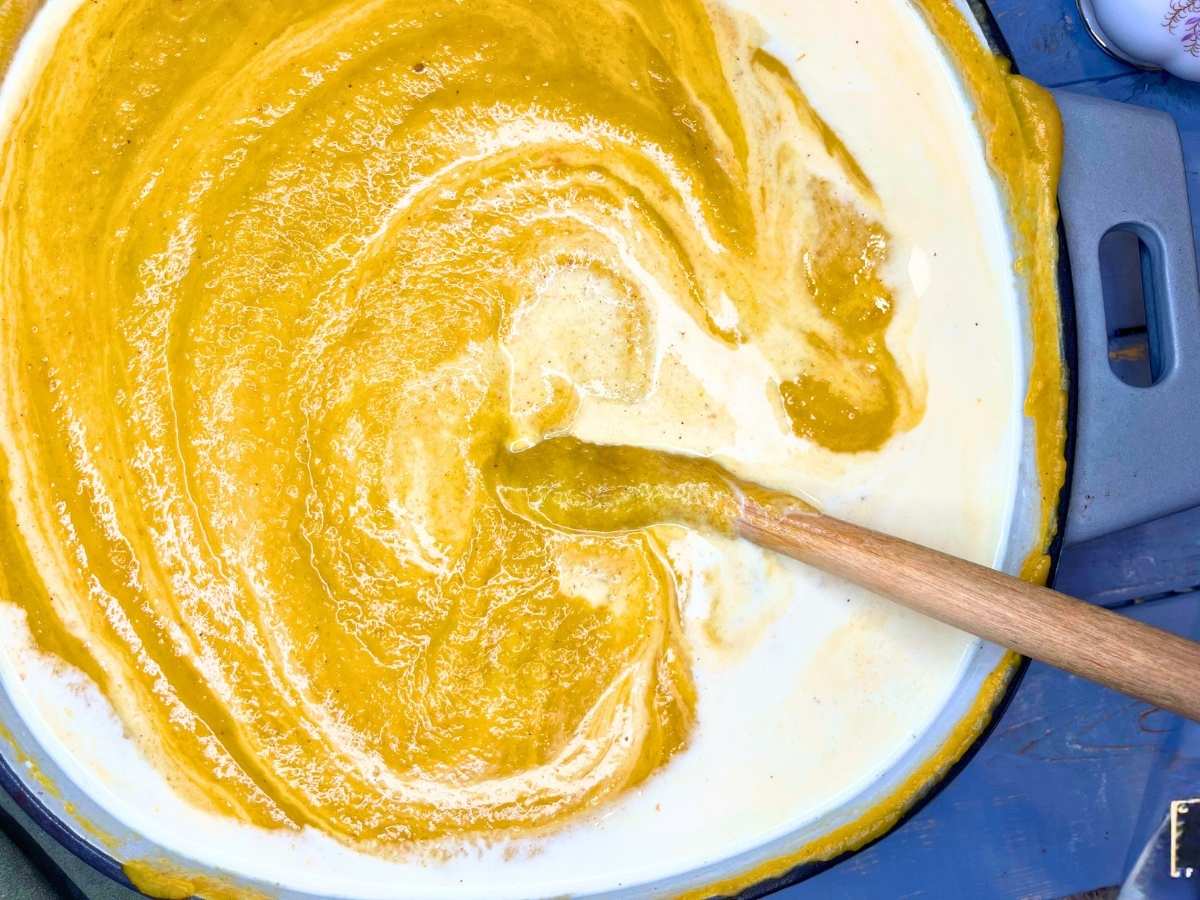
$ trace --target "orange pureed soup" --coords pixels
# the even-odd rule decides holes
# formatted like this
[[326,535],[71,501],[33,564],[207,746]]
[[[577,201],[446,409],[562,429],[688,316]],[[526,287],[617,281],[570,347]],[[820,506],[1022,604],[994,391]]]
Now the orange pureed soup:
[[[501,452],[623,421],[643,443],[715,457],[747,478],[810,465],[817,478],[883,451],[923,424],[931,388],[924,362],[892,326],[913,264],[870,170],[821,116],[752,18],[700,0],[418,0],[264,3],[235,0],[96,0],[73,13],[3,139],[0,353],[4,354],[2,592],[23,609],[36,644],[94,679],[141,751],[192,804],[249,823],[283,830],[309,826],[351,845],[386,853],[434,840],[540,833],[620,796],[687,750],[697,724],[696,643],[681,619],[690,584],[671,548],[684,529],[652,526],[616,534],[570,532],[516,513],[499,497],[493,468]],[[734,596],[718,596],[704,634],[717,645]],[[784,447],[760,473],[744,446]],[[735,369],[722,396],[700,370]]]

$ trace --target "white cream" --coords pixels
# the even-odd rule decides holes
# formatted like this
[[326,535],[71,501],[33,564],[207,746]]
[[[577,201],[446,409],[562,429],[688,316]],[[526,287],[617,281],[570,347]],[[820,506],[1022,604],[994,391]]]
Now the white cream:
[[[391,861],[354,852],[320,834],[269,832],[231,822],[188,806],[138,753],[95,687],[32,650],[17,607],[0,603],[0,681],[41,745],[66,776],[117,821],[185,859],[291,890],[354,896],[515,897],[599,892],[646,883],[725,859],[766,840],[818,822],[863,793],[923,733],[954,691],[978,642],[811,569],[733,541],[690,535],[670,543],[672,557],[691,582],[685,616],[698,692],[698,724],[691,745],[663,770],[596,816],[545,839],[463,852],[446,860]],[[751,348],[719,348],[671,303],[661,298],[659,364],[685,368],[717,399],[728,428],[663,430],[655,393],[631,410],[596,391],[585,396],[577,429],[581,437],[713,453],[748,477],[807,496],[834,514],[989,564],[1003,559],[1017,476],[1023,392],[1019,299],[1002,209],[957,79],[918,15],[904,0],[841,4],[833,15],[828,0],[737,0],[733,5],[757,15],[771,39],[768,48],[789,65],[816,108],[838,133],[875,185],[898,251],[889,272],[898,308],[888,343],[904,367],[928,386],[924,419],[877,454],[843,458],[819,451],[782,430],[762,389],[764,365]],[[8,122],[41,59],[78,0],[52,0],[26,39],[0,96],[1,121]],[[726,642],[715,647],[702,629],[717,595],[749,597],[745,605],[715,613]]]

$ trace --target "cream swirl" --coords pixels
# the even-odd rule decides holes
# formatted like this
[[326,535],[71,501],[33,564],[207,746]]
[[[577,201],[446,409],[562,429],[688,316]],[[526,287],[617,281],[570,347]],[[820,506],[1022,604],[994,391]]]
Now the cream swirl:
[[746,21],[695,0],[304,2],[285,4],[102,0],[77,12],[3,145],[4,450],[9,490],[2,555],[6,595],[24,604],[40,642],[96,677],[141,745],[198,801],[256,823],[314,825],[347,840],[379,844],[547,826],[639,782],[686,743],[694,702],[672,573],[654,533],[596,536],[558,533],[514,517],[496,500],[489,472],[498,448],[569,431],[582,395],[631,405],[663,385],[654,297],[665,293],[717,343],[757,346],[774,374],[761,388],[796,434],[834,451],[871,451],[920,417],[920,405],[884,344],[892,300],[882,276],[889,242],[870,183]]

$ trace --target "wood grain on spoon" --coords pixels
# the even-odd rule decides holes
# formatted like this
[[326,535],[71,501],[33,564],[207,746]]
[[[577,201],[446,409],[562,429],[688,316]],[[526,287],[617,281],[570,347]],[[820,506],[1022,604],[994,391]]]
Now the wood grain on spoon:
[[926,615],[1062,669],[1200,721],[1200,644],[1015,577],[819,513],[802,501],[739,480],[714,461],[635,447],[589,444],[570,437],[556,437],[519,452],[499,451],[492,472],[496,493],[510,510],[551,527],[587,532],[628,531],[663,522],[739,536],[842,577]]
[[1052,590],[928,548],[817,513],[783,512],[750,499],[744,505],[736,526],[739,534],[755,543],[847,579],[931,617],[1067,671],[1200,722],[1200,644]]

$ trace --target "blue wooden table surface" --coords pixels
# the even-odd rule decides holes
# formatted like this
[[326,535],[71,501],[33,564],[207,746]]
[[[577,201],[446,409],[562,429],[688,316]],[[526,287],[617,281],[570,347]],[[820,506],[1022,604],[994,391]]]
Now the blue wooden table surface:
[[[776,895],[791,900],[831,897],[877,900],[899,897],[1058,898],[1122,883],[1173,799],[1200,796],[1200,727],[1041,665],[1032,664],[996,726],[966,767],[913,817],[878,843],[811,880]],[[1074,0],[990,0],[990,7],[1021,72],[1043,84],[1162,110],[1174,116],[1184,141],[1195,233],[1200,236],[1200,87],[1157,73],[1138,71],[1108,56],[1087,35]],[[1063,557],[1057,585],[1060,589],[1122,611],[1134,617],[1200,639],[1200,509],[1069,550]],[[1200,898],[1200,883],[1175,884],[1180,895]]]

